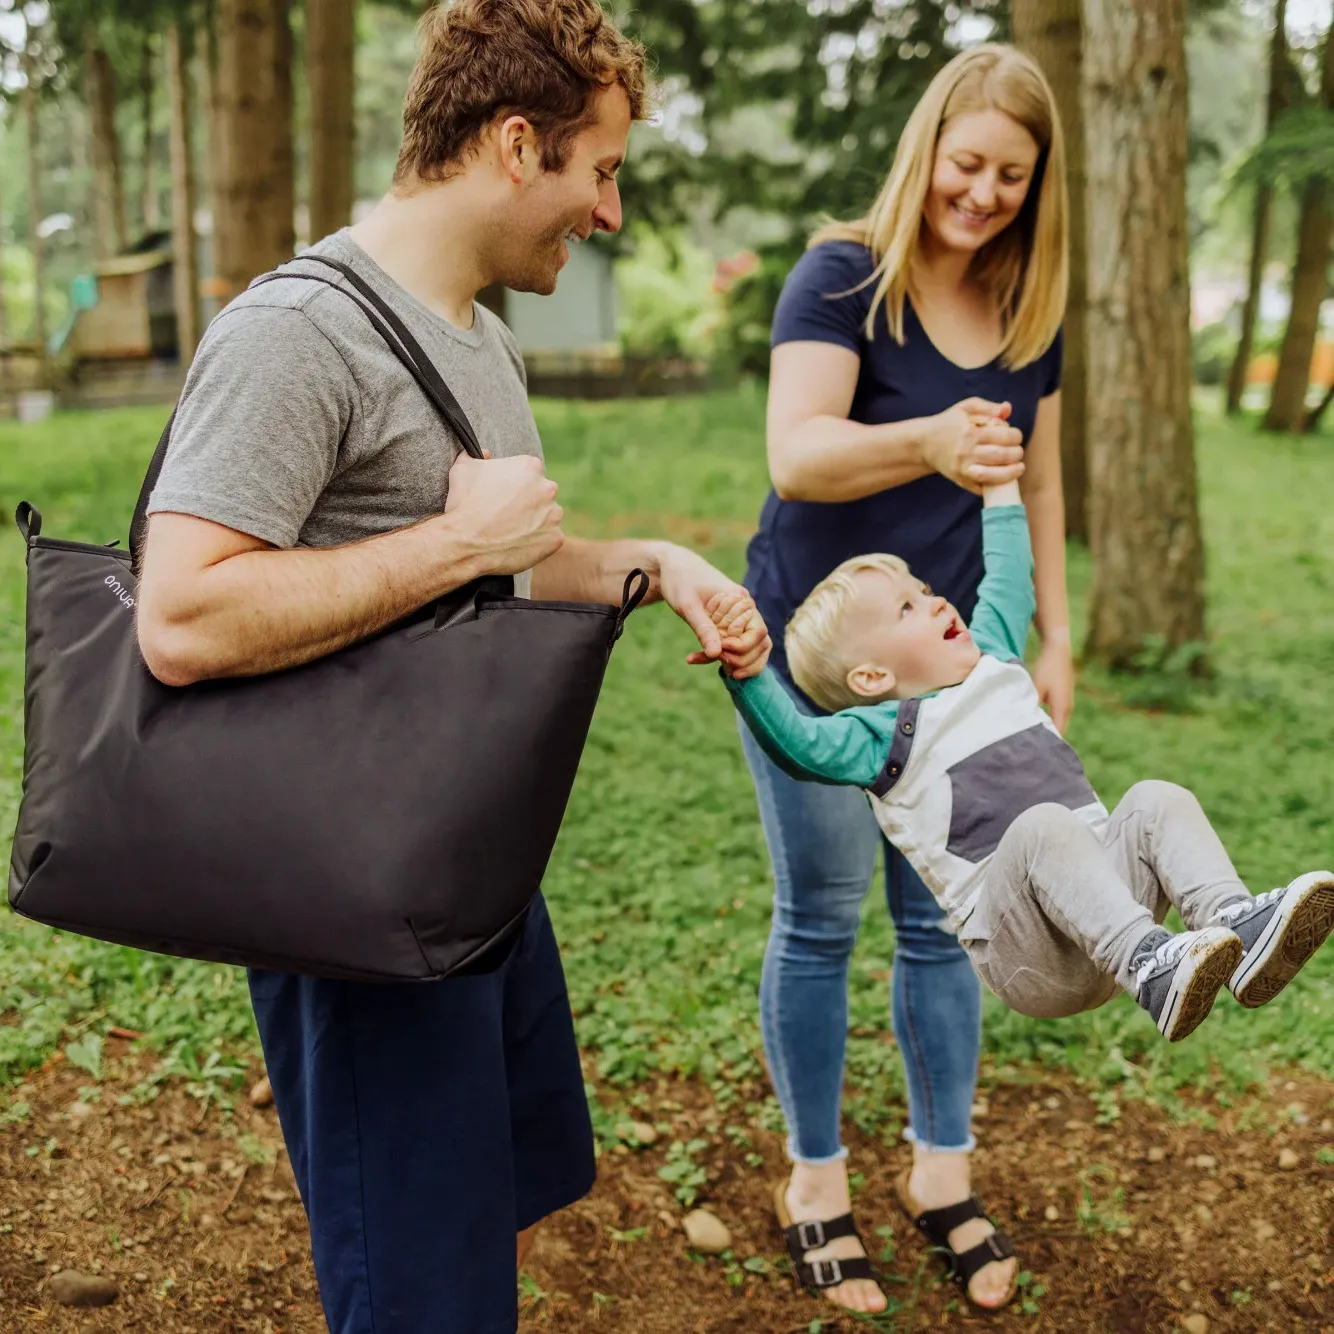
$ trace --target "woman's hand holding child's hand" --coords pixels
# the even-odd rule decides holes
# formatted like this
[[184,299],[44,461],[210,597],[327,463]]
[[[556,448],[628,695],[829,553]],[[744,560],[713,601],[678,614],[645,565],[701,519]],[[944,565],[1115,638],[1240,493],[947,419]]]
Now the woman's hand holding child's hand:
[[741,586],[715,593],[706,603],[706,609],[721,638],[722,644],[721,661],[728,675],[742,679],[758,675],[766,665],[772,648],[771,639],[751,595]]
[[922,445],[922,455],[926,464],[964,489],[977,493],[985,488],[1017,480],[1024,470],[1021,432],[1008,424],[1011,408],[1009,403],[996,404],[979,398],[968,398],[929,419],[930,428]]

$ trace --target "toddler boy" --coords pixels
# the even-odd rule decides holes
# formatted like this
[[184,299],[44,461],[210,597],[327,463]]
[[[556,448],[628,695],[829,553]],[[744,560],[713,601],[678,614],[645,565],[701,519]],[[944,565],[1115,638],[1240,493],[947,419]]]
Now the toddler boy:
[[[1334,928],[1334,874],[1320,870],[1252,898],[1194,796],[1177,785],[1153,780],[1134,785],[1110,815],[1092,790],[1079,759],[1045,714],[1021,658],[1034,608],[1032,560],[1026,517],[1016,482],[986,492],[983,519],[985,575],[971,626],[892,555],[869,555],[846,562],[816,588],[791,618],[785,643],[793,679],[830,717],[805,713],[771,670],[727,685],[739,712],[767,753],[794,778],[864,787],[884,832],[933,890],[984,982],[1010,1007],[1034,1017],[1063,1017],[1104,1004],[1120,987],[1134,996],[1169,1041],[1180,1041],[1205,1018],[1224,983],[1244,1006],[1255,1008],[1276,996]],[[723,632],[755,613],[738,597],[711,608]],[[1160,926],[1170,905],[1178,909],[1188,929],[1175,935]]]

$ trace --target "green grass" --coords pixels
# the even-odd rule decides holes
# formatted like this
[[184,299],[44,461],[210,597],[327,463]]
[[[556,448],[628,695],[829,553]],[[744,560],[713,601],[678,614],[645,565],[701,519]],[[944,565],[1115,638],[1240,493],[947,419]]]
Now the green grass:
[[[769,912],[768,868],[730,706],[712,671],[684,667],[690,634],[664,609],[639,613],[617,651],[548,882],[582,1040],[607,1085],[630,1085],[659,1071],[701,1076],[723,1092],[760,1074],[755,998]],[[1168,777],[1195,789],[1254,890],[1334,860],[1334,711],[1328,700],[1334,664],[1334,440],[1270,438],[1202,412],[1198,457],[1208,542],[1212,681],[1203,685],[1169,671],[1131,680],[1085,671],[1071,737],[1109,806],[1139,777]],[[537,414],[574,531],[593,536],[669,534],[740,574],[746,535],[765,490],[761,394],[749,391],[706,398],[599,404],[540,401]],[[0,1073],[12,1079],[75,1035],[116,1024],[142,1030],[198,1078],[210,1051],[236,1051],[254,1043],[242,976],[235,970],[158,958],[53,933],[4,914],[0,923]],[[1241,1092],[1272,1063],[1295,1063],[1334,1076],[1334,948],[1328,949],[1274,1005],[1254,1014],[1227,1003],[1187,1045],[1169,1049],[1126,999],[1075,1020],[1031,1021],[990,1003],[984,1032],[988,1065],[1001,1076],[1036,1064],[1068,1070],[1103,1088],[1104,1114],[1116,1116],[1115,1095],[1169,1097],[1185,1088]],[[0,501],[34,500],[52,534],[103,541],[123,535],[141,470],[165,413],[156,409],[61,417],[39,427],[0,426]],[[898,1054],[884,1039],[892,935],[878,890],[870,895],[852,973],[849,1111],[865,1126],[889,1132],[901,1107]],[[0,545],[0,820],[12,828],[21,768],[23,550],[16,535]],[[1075,550],[1071,576],[1078,608],[1088,581],[1088,558]]]

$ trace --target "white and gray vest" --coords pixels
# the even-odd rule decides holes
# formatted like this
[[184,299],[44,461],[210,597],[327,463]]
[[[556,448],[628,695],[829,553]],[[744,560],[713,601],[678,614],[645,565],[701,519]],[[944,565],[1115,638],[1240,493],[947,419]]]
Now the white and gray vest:
[[1012,822],[1032,806],[1055,802],[1077,813],[1100,834],[1109,816],[1088,781],[1075,750],[1063,740],[1041,705],[1032,678],[1021,663],[984,655],[965,682],[929,697],[900,702],[891,753],[868,795],[886,837],[900,850],[943,906],[956,933],[975,906],[987,864]]

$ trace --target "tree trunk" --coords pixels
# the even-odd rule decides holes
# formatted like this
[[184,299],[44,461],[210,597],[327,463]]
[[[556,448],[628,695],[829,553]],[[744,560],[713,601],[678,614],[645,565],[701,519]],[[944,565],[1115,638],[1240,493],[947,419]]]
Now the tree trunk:
[[221,297],[229,300],[253,278],[291,257],[294,245],[291,69],[289,0],[218,0],[216,107],[219,148],[214,161],[215,249],[214,269]]
[[[4,244],[3,227],[0,225],[0,351],[7,346],[7,327],[4,276]],[[0,121],[0,150],[2,150],[6,126]],[[3,190],[0,189],[0,219],[3,219],[4,212],[3,203]],[[0,187],[7,183],[0,177]]]
[[272,40],[269,55],[273,76],[273,114],[270,137],[271,176],[274,182],[274,199],[269,213],[271,241],[278,264],[292,257],[295,250],[295,206],[294,96],[293,73],[294,49],[291,27],[292,0],[270,0],[270,11]]
[[28,228],[34,263],[34,337],[38,345],[39,357],[45,362],[47,334],[45,310],[46,274],[44,242],[40,233],[42,217],[41,190],[40,131],[35,67],[30,54],[25,50],[22,57],[22,67],[25,78],[22,100],[27,142]]
[[1239,340],[1226,385],[1225,411],[1234,416],[1240,409],[1253,349],[1254,326],[1258,312],[1264,266],[1267,261],[1272,200],[1272,189],[1266,182],[1256,184],[1247,289],[1242,308]]
[[163,226],[155,167],[153,122],[155,85],[155,53],[152,33],[146,31],[143,36],[141,50],[140,93],[142,124],[141,159],[142,181],[141,207],[143,228],[146,233],[159,230]]
[[[1334,198],[1326,181],[1313,178],[1303,191],[1298,229],[1298,246],[1292,274],[1290,313],[1278,359],[1269,408],[1264,421],[1265,429],[1298,432],[1304,425],[1311,366],[1319,324],[1319,310],[1327,291],[1328,270],[1334,227]],[[1324,48],[1319,102],[1328,110],[1334,110],[1334,25],[1332,21]]]
[[1155,641],[1167,650],[1204,638],[1203,562],[1190,405],[1191,377],[1186,197],[1187,93],[1184,38],[1186,0],[1089,0],[1085,10],[1085,95],[1088,196],[1098,204],[1089,210],[1088,397],[1091,422],[1089,509],[1093,577],[1086,655],[1113,666],[1129,667]]
[[354,130],[353,107],[356,0],[306,0],[307,70],[310,107],[310,130],[309,239],[314,242],[350,223],[354,189]]
[[1334,229],[1334,216],[1331,212],[1328,186],[1322,181],[1312,181],[1303,192],[1298,230],[1298,248],[1293,270],[1290,313],[1282,343],[1264,427],[1269,430],[1294,432],[1302,429],[1306,415],[1305,403],[1319,321],[1319,311],[1327,290],[1327,273]]
[[1087,541],[1087,440],[1088,434],[1087,331],[1088,262],[1084,115],[1081,100],[1082,29],[1080,0],[1012,0],[1012,22],[1016,43],[1036,59],[1051,83],[1064,133],[1069,197],[1070,266],[1068,299],[1063,329],[1064,345],[1061,403],[1061,454],[1067,535]]
[[[1226,392],[1226,410],[1229,415],[1239,412],[1252,353],[1254,325],[1257,317],[1264,266],[1267,261],[1272,189],[1266,182],[1256,186],[1247,290],[1243,305],[1238,346],[1228,378]],[[1266,136],[1272,131],[1283,108],[1287,57],[1286,24],[1287,0],[1276,0],[1273,35],[1271,41],[1265,131]]]
[[1306,433],[1314,434],[1318,429],[1324,415],[1334,400],[1334,382],[1331,382],[1321,400],[1308,416],[1303,428]]
[[228,240],[225,235],[228,213],[223,201],[223,186],[228,177],[218,86],[219,53],[217,35],[217,8],[214,0],[206,0],[199,31],[203,38],[198,60],[202,103],[205,116],[206,136],[205,147],[206,195],[210,215],[209,244],[206,290],[212,299],[221,296],[220,257],[228,251]]
[[95,34],[90,31],[85,51],[85,72],[92,132],[93,179],[97,225],[96,236],[99,257],[122,253],[126,247],[126,233],[123,176],[119,139],[115,121],[116,95],[114,72],[109,58]]
[[198,265],[194,223],[195,199],[194,169],[191,136],[191,109],[187,62],[180,22],[172,22],[167,30],[166,42],[168,87],[171,113],[170,147],[172,188],[173,277],[178,346],[181,365],[188,366],[199,341]]

